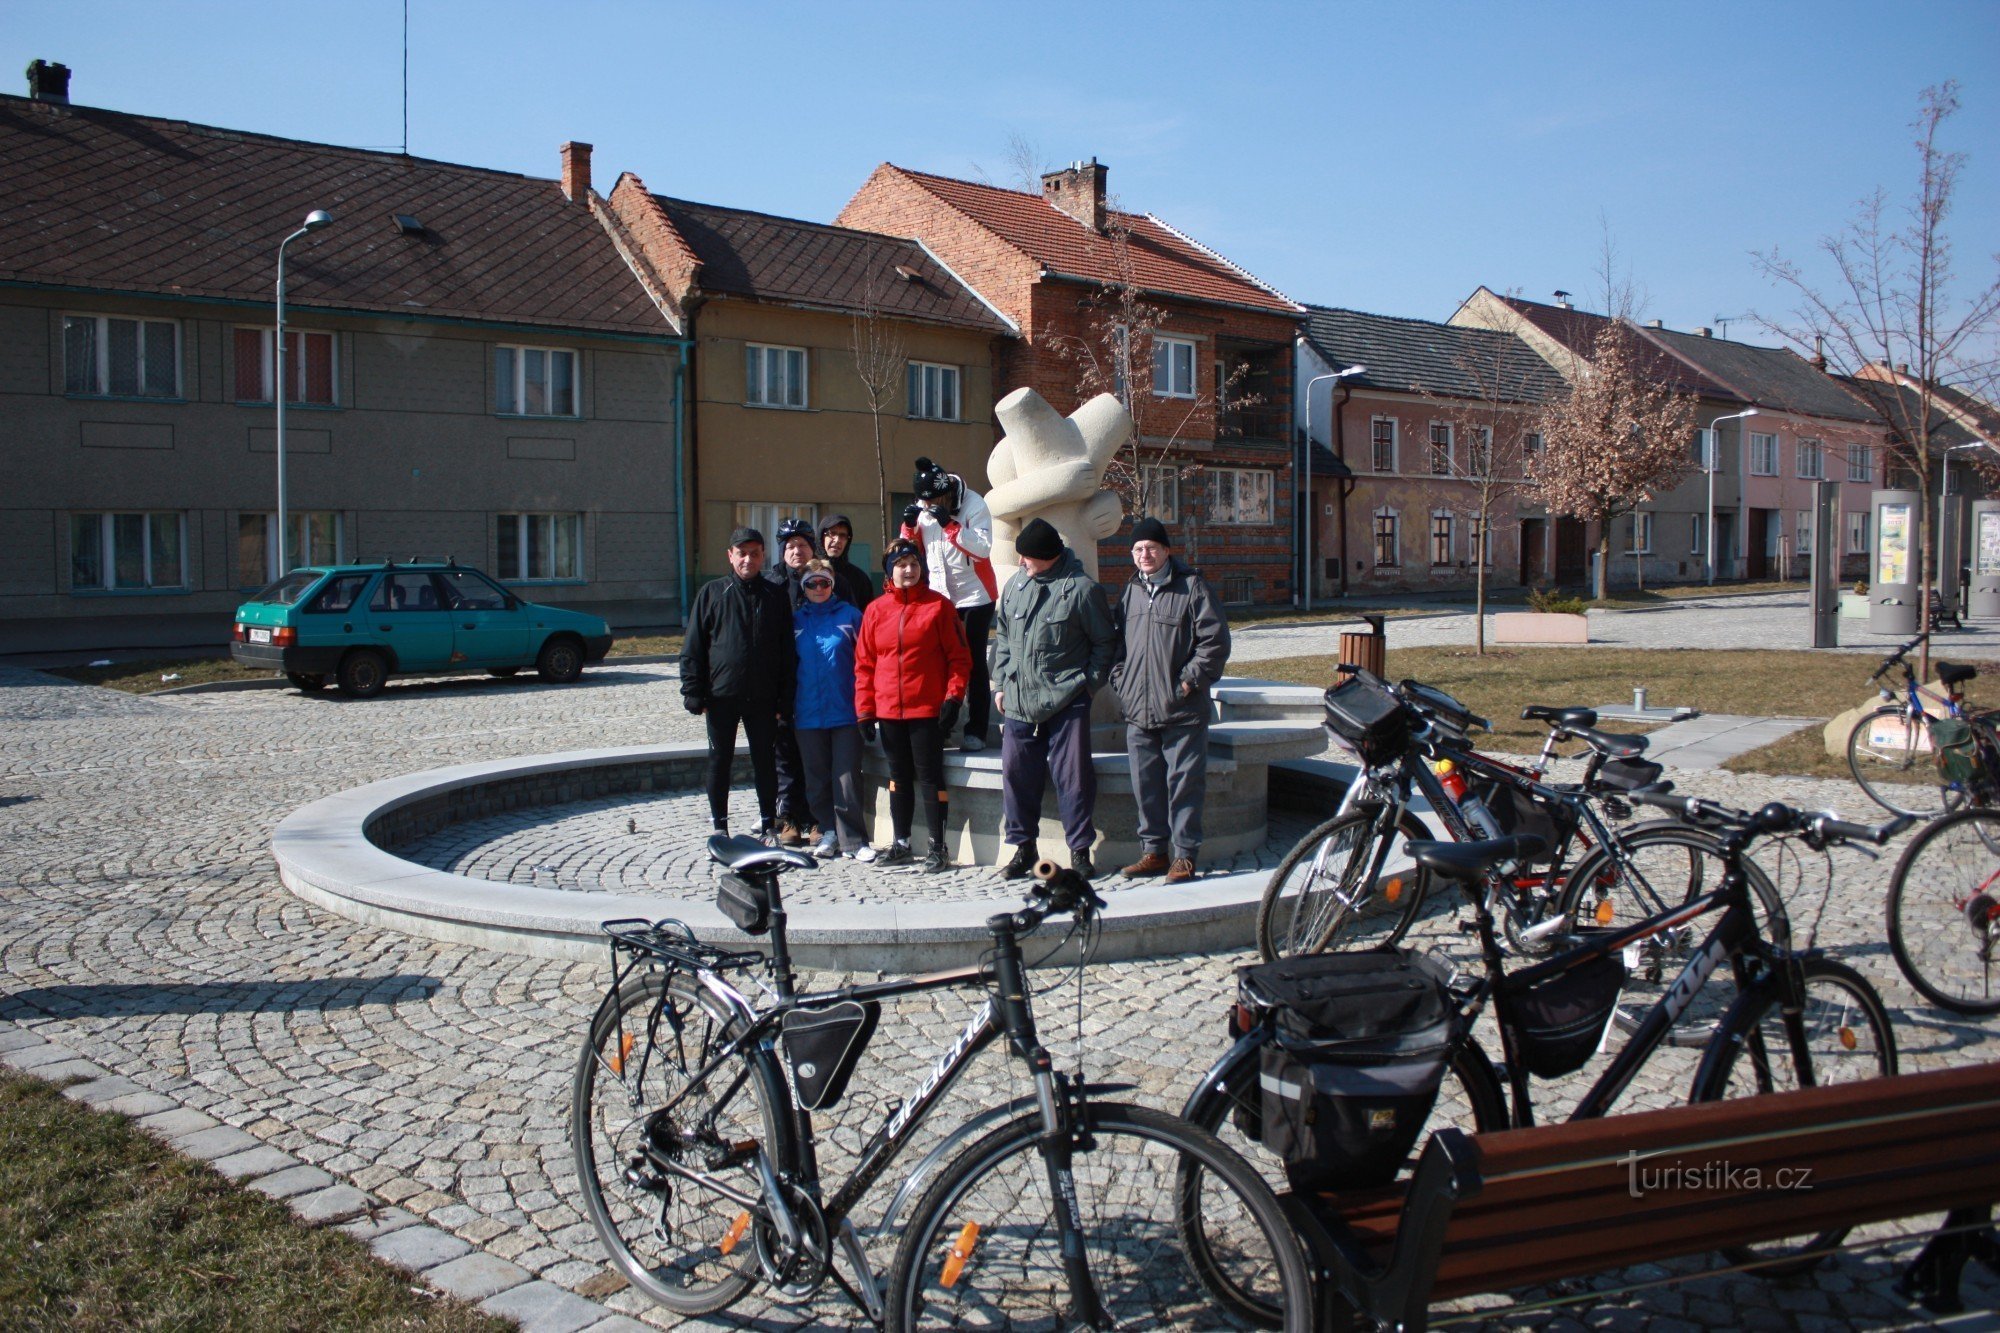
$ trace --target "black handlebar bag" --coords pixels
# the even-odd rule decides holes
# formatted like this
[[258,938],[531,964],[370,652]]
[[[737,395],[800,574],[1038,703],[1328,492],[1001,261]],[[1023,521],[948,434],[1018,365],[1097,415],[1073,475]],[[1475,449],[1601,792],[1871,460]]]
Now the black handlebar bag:
[[1331,1191],[1390,1183],[1408,1156],[1433,1108],[1457,1031],[1457,1016],[1442,967],[1416,951],[1391,948],[1284,959],[1239,971],[1239,998],[1246,1007],[1271,1014],[1271,1037],[1260,1053],[1259,1087],[1263,1144],[1283,1159],[1292,1187],[1302,1191]]

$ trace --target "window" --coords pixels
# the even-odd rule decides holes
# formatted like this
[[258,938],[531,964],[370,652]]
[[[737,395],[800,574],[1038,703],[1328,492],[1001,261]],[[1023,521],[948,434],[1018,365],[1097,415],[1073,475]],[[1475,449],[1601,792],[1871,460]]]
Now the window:
[[1650,554],[1652,550],[1653,523],[1654,515],[1649,512],[1639,512],[1632,515],[1629,550],[1631,554]]
[[509,581],[582,580],[582,514],[573,513],[513,513],[499,515],[498,534],[499,576]]
[[502,345],[495,350],[496,413],[503,415],[538,416],[578,416],[576,392],[576,352],[566,350]]
[[1718,436],[1719,432],[1714,428],[1701,428],[1696,430],[1693,446],[1693,460],[1698,467],[1704,470],[1711,470],[1717,467],[1716,454]]
[[432,575],[443,592],[445,604],[449,609],[479,611],[508,609],[509,594],[482,575],[471,570],[451,569]]
[[1529,432],[1524,436],[1523,443],[1522,471],[1524,475],[1532,475],[1537,460],[1542,456],[1545,446],[1544,436],[1539,432]]
[[1374,516],[1374,563],[1377,568],[1392,568],[1400,565],[1398,517],[1394,510],[1385,508],[1377,511]]
[[1778,436],[1774,434],[1749,433],[1748,437],[1750,454],[1750,471],[1752,475],[1767,476],[1778,476]]
[[908,367],[909,417],[951,421],[959,420],[959,369],[955,366],[911,361]]
[[1454,523],[1452,515],[1446,511],[1434,511],[1431,517],[1431,563],[1434,567],[1452,565],[1454,558]]
[[369,604],[370,612],[402,612],[441,611],[450,609],[448,600],[434,574],[419,572],[404,572],[385,575],[378,584]]
[[276,523],[275,512],[238,514],[236,584],[242,588],[259,587],[302,565],[326,565],[339,563],[344,555],[339,513],[332,511],[289,511],[287,517],[289,532],[281,561],[273,539]]
[[1848,449],[1848,481],[1867,482],[1872,479],[1872,449],[1865,445],[1851,445]]
[[1865,510],[1855,512],[1850,512],[1847,516],[1847,554],[1867,554],[1869,550],[1869,513]]
[[1376,417],[1371,420],[1372,468],[1377,473],[1394,473],[1396,469],[1397,424],[1393,418]]
[[1700,514],[1691,515],[1690,540],[1690,554],[1700,555],[1703,550],[1703,532],[1704,516]]
[[1193,341],[1156,336],[1152,340],[1154,366],[1153,385],[1155,396],[1191,398],[1196,395],[1195,374],[1197,344]]
[[71,534],[72,590],[141,590],[186,587],[184,561],[185,539],[183,515],[176,512],[72,514]]
[[[334,337],[330,332],[286,331],[286,402],[330,406],[335,404]],[[274,402],[272,387],[276,376],[274,328],[236,328],[234,332],[234,395],[238,402]]]
[[1801,556],[1811,555],[1812,546],[1812,516],[1810,510],[1799,510],[1796,515],[1795,531],[1796,535],[1796,553]]
[[800,348],[750,344],[745,349],[746,404],[769,407],[803,409],[807,406],[807,353]]
[[1429,426],[1430,452],[1430,470],[1433,475],[1450,475],[1452,470],[1452,427],[1449,423],[1432,422]]
[[1493,433],[1491,427],[1474,427],[1467,460],[1467,476],[1477,479],[1487,479],[1491,474]]
[[1469,529],[1469,554],[1476,553],[1482,564],[1490,567],[1493,563],[1492,554],[1492,532],[1491,525],[1483,522],[1476,514],[1466,518]]
[[[818,507],[815,503],[739,503],[734,506],[733,526],[754,528],[764,536],[767,546],[767,562],[776,564],[781,553],[776,549],[776,532],[783,522],[790,519],[802,519],[817,529]],[[910,502],[899,493],[893,496],[890,510],[892,529],[903,507]]]
[[327,614],[340,614],[351,610],[364,587],[372,576],[366,573],[337,575],[327,581],[325,585],[305,608],[308,613]]
[[1229,469],[1210,469],[1209,474],[1208,518],[1211,523],[1234,525],[1267,525],[1274,522],[1273,511],[1274,472],[1267,470]]
[[1113,327],[1114,355],[1113,375],[1115,396],[1122,402],[1129,405],[1128,386],[1130,379],[1130,330],[1126,325],[1118,324]]
[[1801,439],[1797,442],[1796,449],[1798,476],[1805,479],[1820,479],[1823,475],[1823,455],[1821,441]]
[[1178,522],[1180,479],[1178,467],[1167,464],[1141,464],[1140,477],[1146,513],[1167,523]]
[[179,397],[178,326],[176,322],[72,315],[64,318],[65,392],[69,394],[159,398]]

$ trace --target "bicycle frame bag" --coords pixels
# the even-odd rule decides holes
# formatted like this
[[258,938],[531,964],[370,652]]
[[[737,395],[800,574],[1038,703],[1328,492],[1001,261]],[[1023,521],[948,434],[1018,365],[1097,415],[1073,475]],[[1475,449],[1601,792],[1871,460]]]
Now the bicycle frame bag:
[[1934,748],[1937,771],[1942,782],[1965,784],[1970,782],[1978,771],[1977,737],[1971,723],[1959,718],[1946,716],[1932,719],[1930,723],[1930,738]]
[[[1582,1068],[1595,1053],[1612,1018],[1626,975],[1624,958],[1614,950],[1529,987],[1510,986],[1511,978],[1502,982],[1497,1001],[1500,1018],[1514,1030],[1516,1056],[1533,1076],[1546,1079],[1560,1077]],[[1578,931],[1579,940],[1600,932]]]
[[1663,773],[1663,766],[1657,762],[1636,758],[1617,758],[1605,761],[1597,770],[1596,779],[1601,785],[1622,792],[1629,792],[1658,783]]
[[812,1010],[796,1009],[786,1012],[780,1022],[782,1042],[800,1105],[809,1112],[831,1108],[839,1102],[859,1059],[875,1031],[880,1015],[880,1003],[848,1000]]
[[1466,705],[1442,690],[1411,679],[1406,679],[1399,684],[1406,697],[1413,696],[1432,713],[1432,723],[1448,737],[1462,743],[1467,742],[1474,715]]
[[1293,1188],[1307,1191],[1345,1190],[1389,1183],[1407,1159],[1435,1103],[1457,1029],[1456,1011],[1441,966],[1414,951],[1390,948],[1284,959],[1239,971],[1239,997],[1247,1009],[1269,1012],[1271,1037],[1260,1052],[1261,1141],[1284,1161]]
[[767,882],[730,872],[719,876],[717,906],[739,930],[748,935],[762,935],[770,929],[770,892]]
[[1383,686],[1353,676],[1327,690],[1324,695],[1325,724],[1343,744],[1371,764],[1380,764],[1399,755],[1407,745],[1412,729],[1410,711]]
[[1491,777],[1480,776],[1473,779],[1472,788],[1493,816],[1503,835],[1533,835],[1544,839],[1551,859],[1575,831],[1577,822],[1567,806],[1558,803],[1545,805],[1526,792]]

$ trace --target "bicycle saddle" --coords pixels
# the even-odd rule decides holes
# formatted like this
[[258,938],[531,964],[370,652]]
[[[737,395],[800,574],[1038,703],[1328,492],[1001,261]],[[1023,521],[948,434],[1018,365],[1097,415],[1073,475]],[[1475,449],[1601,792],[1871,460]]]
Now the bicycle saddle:
[[1568,728],[1595,728],[1598,719],[1595,709],[1580,707],[1565,708],[1537,705],[1530,705],[1522,710],[1521,716],[1523,720],[1538,720]]
[[1958,685],[1977,676],[1978,672],[1977,667],[1971,664],[1951,664],[1940,661],[1936,663],[1937,675],[1940,682],[1948,686]]
[[1644,753],[1648,746],[1646,737],[1639,735],[1627,735],[1599,732],[1587,726],[1572,726],[1566,725],[1562,728],[1569,736],[1582,741],[1609,759],[1623,759],[1634,758]]
[[817,861],[808,853],[793,849],[769,847],[756,838],[748,836],[713,835],[707,841],[707,849],[712,860],[735,872],[756,871],[760,869],[786,867],[807,869],[816,867]]
[[1414,841],[1407,844],[1407,852],[1419,864],[1444,879],[1462,882],[1475,882],[1505,864],[1531,861],[1546,852],[1547,842],[1539,835],[1525,834],[1472,842]]

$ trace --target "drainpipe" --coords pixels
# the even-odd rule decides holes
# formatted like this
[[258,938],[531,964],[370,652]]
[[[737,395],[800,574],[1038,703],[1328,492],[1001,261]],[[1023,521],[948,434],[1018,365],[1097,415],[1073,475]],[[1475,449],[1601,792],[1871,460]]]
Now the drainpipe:
[[[1337,514],[1340,596],[1345,599],[1349,593],[1348,525],[1348,499],[1355,485],[1350,467],[1349,475],[1338,481],[1338,505]],[[1344,436],[1344,414],[1342,410],[1351,397],[1352,387],[1343,382],[1339,386],[1340,395],[1333,407],[1333,421],[1336,457],[1345,465]]]
[[679,617],[684,627],[691,600],[691,587],[689,517],[686,502],[685,392],[688,379],[687,366],[692,344],[691,340],[680,340],[674,375],[673,403],[674,465],[674,487],[677,535],[677,567],[679,591]]

